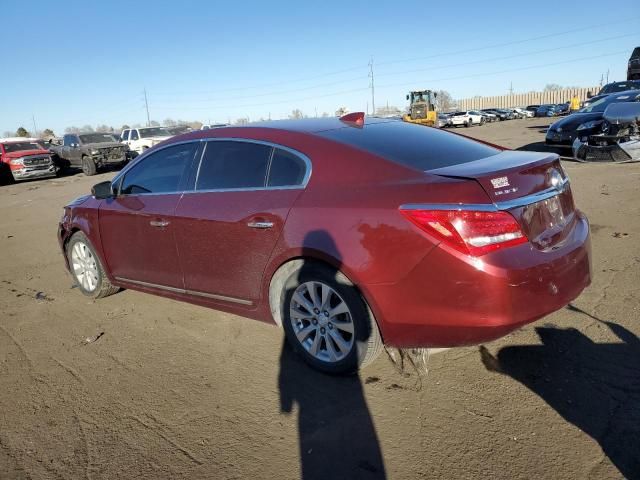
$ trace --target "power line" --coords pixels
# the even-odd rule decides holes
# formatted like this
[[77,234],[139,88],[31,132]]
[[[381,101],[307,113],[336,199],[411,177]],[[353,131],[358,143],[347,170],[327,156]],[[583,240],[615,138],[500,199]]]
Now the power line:
[[[448,56],[475,52],[531,42],[543,39],[551,38],[608,26],[637,21],[640,17],[634,17],[614,22],[609,22],[586,26],[570,30],[516,40],[466,49],[446,52],[425,56],[394,60],[390,60],[383,62],[377,62],[377,66],[383,66]],[[221,89],[216,89],[214,93],[251,90],[268,87],[295,83],[299,83],[320,78],[337,75],[363,69],[371,66],[367,64],[352,67],[301,78],[287,80],[266,84],[257,84],[241,87],[236,87]],[[211,90],[205,91],[175,92],[154,92],[155,96],[176,96],[194,94],[211,94]],[[350,80],[343,81],[334,83],[345,83]],[[623,37],[622,36],[609,38],[611,39]],[[567,48],[569,47],[559,47],[556,49]],[[583,44],[594,43],[592,42],[586,42]]]
[[424,68],[400,71],[389,72],[380,74],[378,73],[378,77],[394,76],[403,75],[410,73],[418,73],[440,69],[460,67],[490,62],[520,58],[530,55],[535,55],[543,53],[547,53],[561,50],[575,48],[596,43],[617,39],[629,37],[638,36],[638,33],[633,33],[621,35],[572,44],[563,46],[544,49],[528,52],[490,58],[436,66],[432,66],[428,68]]
[[379,62],[378,65],[389,65],[399,63],[404,63],[412,61],[428,59],[465,53],[477,52],[483,50],[515,45],[569,34],[588,30],[605,26],[631,22],[636,22],[640,17],[634,17],[616,22],[608,22],[595,25],[587,26],[571,30],[566,30],[562,32],[548,34],[524,39],[501,43],[450,52],[434,54],[427,56],[416,57],[400,60],[395,60],[384,62]]
[[[569,63],[573,63],[581,61],[617,55],[627,55],[628,51],[626,50],[599,55],[561,61],[559,62],[549,63],[503,70],[477,74],[467,74],[459,76],[435,79],[421,79],[422,82],[437,82],[442,81],[464,79],[503,74],[504,73],[508,73],[552,66],[563,65]],[[387,88],[405,86],[417,83],[414,81],[393,84],[379,85],[377,87]]]

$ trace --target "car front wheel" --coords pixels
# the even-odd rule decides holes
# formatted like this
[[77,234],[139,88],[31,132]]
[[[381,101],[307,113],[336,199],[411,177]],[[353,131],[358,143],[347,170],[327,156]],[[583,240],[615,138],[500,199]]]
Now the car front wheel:
[[67,245],[66,250],[67,257],[71,273],[77,286],[83,294],[93,298],[102,298],[114,294],[120,289],[112,285],[106,275],[99,259],[87,237],[81,232],[77,232],[72,236]]
[[374,360],[382,350],[382,340],[372,313],[355,287],[343,274],[323,265],[314,263],[305,263],[291,275],[284,285],[282,310],[283,324],[287,340],[296,352],[300,354],[306,362],[318,370],[335,374],[352,373]]
[[90,176],[95,175],[97,172],[97,166],[94,160],[88,156],[84,156],[82,159],[82,170],[85,175]]

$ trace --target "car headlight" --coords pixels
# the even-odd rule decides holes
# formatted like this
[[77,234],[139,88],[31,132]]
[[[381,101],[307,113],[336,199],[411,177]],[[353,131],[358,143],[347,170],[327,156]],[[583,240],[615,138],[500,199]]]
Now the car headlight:
[[593,121],[586,122],[578,126],[577,129],[579,131],[581,130],[592,129],[601,124],[603,120],[591,120]]
[[99,150],[93,149],[95,150],[91,150],[91,155],[98,155],[100,153]]
[[24,165],[24,159],[22,158],[15,158],[17,159],[12,159],[8,162],[12,165]]
[[555,130],[559,133],[561,133],[563,131],[562,127],[556,127]]

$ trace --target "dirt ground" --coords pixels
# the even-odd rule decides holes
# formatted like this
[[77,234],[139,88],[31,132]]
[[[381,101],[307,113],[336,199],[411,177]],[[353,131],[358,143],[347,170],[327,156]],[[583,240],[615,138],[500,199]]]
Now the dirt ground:
[[[64,203],[89,191],[91,185],[114,176],[112,172],[89,178],[82,174],[0,187],[0,479],[48,479],[183,478],[198,479],[394,478],[587,479],[640,478],[640,165],[601,165],[565,162],[577,203],[592,222],[593,284],[572,305],[501,340],[479,347],[454,349],[430,356],[428,373],[400,375],[384,354],[357,377],[335,378],[312,372],[282,347],[283,333],[270,325],[130,290],[94,302],[79,294],[64,268],[55,233]],[[457,130],[463,133],[511,147],[539,148],[548,120],[528,119]]]

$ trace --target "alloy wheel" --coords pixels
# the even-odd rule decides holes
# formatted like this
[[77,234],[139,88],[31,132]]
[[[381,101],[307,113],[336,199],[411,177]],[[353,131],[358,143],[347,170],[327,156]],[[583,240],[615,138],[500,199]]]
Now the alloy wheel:
[[98,269],[96,260],[88,246],[84,242],[78,241],[73,245],[71,253],[71,261],[74,274],[79,284],[82,288],[88,292],[92,292],[97,288],[98,282]]
[[324,362],[333,363],[341,361],[350,353],[354,346],[354,325],[351,312],[346,302],[333,288],[319,281],[309,281],[298,286],[293,294],[290,305],[290,319],[293,331],[300,345],[313,357]]

